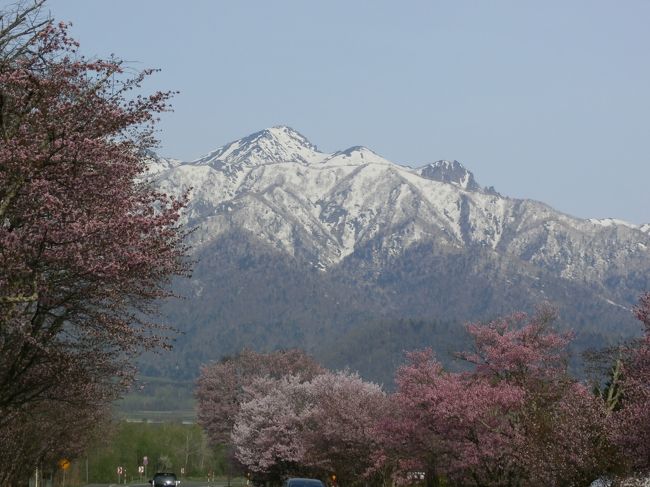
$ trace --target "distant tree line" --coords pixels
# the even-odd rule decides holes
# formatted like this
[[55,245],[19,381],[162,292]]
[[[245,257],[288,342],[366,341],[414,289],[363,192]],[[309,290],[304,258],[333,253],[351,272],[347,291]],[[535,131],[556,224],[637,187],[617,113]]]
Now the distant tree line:
[[520,313],[487,322],[466,325],[473,347],[457,354],[468,366],[462,372],[446,370],[429,349],[407,353],[407,362],[396,371],[396,392],[389,394],[351,372],[333,372],[319,368],[312,359],[297,350],[262,354],[249,351],[203,367],[197,389],[199,421],[214,444],[229,445],[237,462],[256,482],[276,484],[289,475],[310,475],[341,485],[384,485],[421,483],[429,487],[446,485],[481,486],[584,486],[601,477],[613,478],[650,471],[650,294],[644,294],[635,312],[644,329],[643,338],[606,354],[612,363],[605,386],[578,381],[568,371],[568,349],[573,336],[554,329],[555,314],[546,307],[533,316]]

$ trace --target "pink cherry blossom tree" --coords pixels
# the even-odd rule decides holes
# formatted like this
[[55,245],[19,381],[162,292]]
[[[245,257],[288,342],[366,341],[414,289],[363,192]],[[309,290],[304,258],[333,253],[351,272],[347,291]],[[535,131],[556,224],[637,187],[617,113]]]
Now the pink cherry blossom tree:
[[468,330],[474,341],[475,351],[461,355],[476,367],[474,373],[489,380],[521,388],[525,394],[524,402],[513,418],[518,435],[513,438],[517,466],[526,485],[545,485],[561,483],[565,485],[585,485],[615,466],[616,460],[612,446],[607,437],[606,422],[607,411],[602,402],[568,374],[567,366],[567,347],[573,335],[554,331],[553,324],[556,315],[549,308],[542,308],[536,315],[529,317],[524,314],[518,314],[483,325],[469,325]]
[[276,482],[284,475],[309,475],[324,478],[334,474],[342,485],[362,484],[368,481],[367,473],[373,461],[373,454],[379,447],[375,426],[385,413],[387,405],[386,396],[378,385],[365,382],[356,374],[348,372],[325,372],[314,376],[309,382],[296,375],[286,375],[280,378],[264,377],[256,379],[248,386],[244,387],[245,397],[238,410],[232,431],[232,441],[237,459],[259,479]]
[[366,475],[372,464],[374,452],[379,449],[379,442],[375,433],[378,422],[386,413],[388,405],[386,396],[381,387],[376,384],[364,381],[355,373],[343,371],[324,373],[313,378],[307,385],[312,407],[308,416],[305,429],[306,456],[305,463],[325,475],[334,473],[341,485],[352,485],[368,481]]
[[278,483],[284,474],[300,472],[304,467],[307,448],[304,431],[307,417],[310,416],[313,404],[309,397],[308,386],[300,377],[290,375],[277,379],[268,376],[255,379],[250,385],[245,387],[247,400],[241,404],[236,415],[232,431],[232,442],[237,460],[257,476]]
[[37,466],[44,475],[58,471],[57,462],[63,458],[73,460],[79,456],[107,429],[112,417],[111,405],[101,387],[95,389],[96,395],[91,401],[85,393],[79,394],[80,390],[76,383],[57,385],[60,400],[55,402],[32,404],[13,415],[13,419],[0,430],[0,486],[25,484]]
[[635,314],[644,327],[644,335],[639,341],[625,351],[621,366],[621,376],[619,383],[621,397],[612,415],[611,433],[613,440],[619,447],[626,461],[627,470],[645,472],[650,471],[650,293],[646,293],[640,297],[639,305],[635,308]]
[[584,485],[609,469],[612,450],[606,432],[606,407],[567,373],[565,355],[570,336],[552,330],[552,313],[544,311],[532,317],[518,314],[483,324],[470,324],[467,329],[474,342],[474,351],[458,354],[473,366],[469,372],[449,373],[426,351],[410,354],[409,363],[398,371],[393,413],[385,421],[382,428],[385,444],[384,462],[391,462],[403,481],[414,470],[426,471],[427,485],[437,485],[444,480],[463,485]]
[[156,300],[170,295],[166,287],[171,277],[188,273],[183,231],[177,223],[184,200],[173,200],[155,190],[147,181],[143,156],[155,142],[153,135],[157,114],[168,109],[169,92],[143,96],[132,95],[152,70],[129,74],[120,59],[92,60],[79,55],[77,42],[68,36],[66,26],[40,16],[41,1],[18,3],[14,10],[0,11],[0,435],[1,454],[8,462],[21,449],[9,446],[26,432],[17,426],[43,425],[35,441],[48,437],[54,412],[69,408],[72,430],[74,419],[84,417],[84,406],[96,404],[96,397],[108,401],[118,396],[132,377],[132,360],[142,349],[165,345],[161,326],[150,317]]
[[301,350],[290,350],[267,353],[259,353],[249,350],[243,350],[239,355],[203,367],[197,382],[196,395],[198,403],[198,420],[213,444],[229,444],[233,425],[241,404],[247,399],[246,387],[252,384],[257,378],[269,377],[278,379],[292,374],[304,382],[323,372],[323,368]]
[[393,407],[391,413],[382,423],[381,432],[385,450],[379,462],[392,462],[399,481],[407,482],[415,472],[424,472],[427,485],[439,485],[443,479],[451,479],[464,485],[501,483],[514,474],[512,441],[517,434],[512,415],[523,405],[525,393],[521,388],[499,383],[492,383],[483,377],[475,377],[464,374],[446,372],[438,361],[434,359],[431,350],[408,353],[408,363],[398,370],[396,379],[397,391],[392,397]]

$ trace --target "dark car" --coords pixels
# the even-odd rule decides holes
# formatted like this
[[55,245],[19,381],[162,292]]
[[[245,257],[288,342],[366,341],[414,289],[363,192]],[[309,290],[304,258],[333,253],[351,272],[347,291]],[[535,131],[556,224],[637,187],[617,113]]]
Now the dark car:
[[180,482],[177,477],[174,473],[156,473],[153,478],[153,479],[148,482],[154,487],[174,487],[179,486]]
[[283,487],[325,487],[322,481],[318,479],[306,478],[290,478],[284,481]]

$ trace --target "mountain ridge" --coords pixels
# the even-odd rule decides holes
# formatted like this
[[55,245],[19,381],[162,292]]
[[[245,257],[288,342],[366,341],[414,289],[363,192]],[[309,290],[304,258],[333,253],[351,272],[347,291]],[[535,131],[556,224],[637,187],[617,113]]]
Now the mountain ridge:
[[[215,346],[204,358],[215,358],[244,345],[237,333],[260,346],[282,346],[280,337],[269,335],[269,328],[287,334],[287,346],[303,346],[325,357],[318,344],[362,335],[351,333],[359,323],[392,318],[459,320],[486,319],[521,307],[530,310],[548,298],[558,305],[566,319],[601,337],[591,341],[607,341],[613,336],[633,334],[634,321],[630,311],[641,291],[650,288],[650,225],[636,225],[611,219],[580,219],[562,213],[539,201],[510,198],[478,184],[473,174],[458,161],[438,161],[416,168],[395,164],[362,145],[331,153],[321,152],[307,138],[289,127],[276,126],[226,144],[191,163],[152,157],[150,176],[160,189],[173,195],[191,191],[183,222],[195,229],[190,242],[199,261],[192,284],[177,284],[189,299],[178,309],[166,309],[174,325],[183,330],[189,316],[197,339],[188,336],[180,340],[179,347],[202,347],[201,336]],[[223,286],[223,282],[239,283],[233,289]]]
[[[319,247],[319,241],[326,242],[318,252],[326,257],[319,265],[329,266],[350,254],[356,245],[374,234],[367,225],[383,225],[396,230],[408,219],[414,237],[400,236],[403,245],[418,241],[422,234],[441,232],[449,245],[463,246],[474,244],[485,245],[505,251],[502,238],[505,234],[530,231],[534,223],[573,230],[573,239],[594,238],[600,233],[616,228],[618,232],[625,232],[624,228],[646,235],[641,226],[613,221],[606,226],[599,220],[584,220],[560,213],[543,204],[532,200],[507,198],[479,186],[472,173],[457,162],[438,161],[420,168],[401,166],[385,159],[368,149],[359,146],[331,154],[319,152],[306,138],[290,128],[281,126],[258,132],[250,136],[228,144],[195,161],[174,166],[165,172],[177,172],[176,186],[193,187],[194,197],[202,206],[214,208],[210,218],[221,218],[226,226],[233,221],[233,215],[225,215],[241,209],[241,200],[252,199],[248,207],[257,207],[263,214],[276,213],[284,220],[301,214],[305,239],[313,231],[310,245]],[[289,235],[279,242],[275,235],[266,234],[267,241],[274,242],[292,255],[296,251]],[[399,218],[404,199],[419,208],[407,218]],[[529,259],[544,261],[557,260],[555,252],[550,260],[541,249]],[[256,225],[255,219],[249,219],[244,226],[263,233],[263,225]],[[568,275],[575,263],[566,262],[564,272]],[[638,244],[649,246],[650,240],[640,236]],[[528,250],[522,250],[517,257],[527,259]],[[283,225],[277,219],[268,223],[279,228]],[[428,221],[430,225],[413,224],[424,219]],[[373,201],[372,194],[380,194],[379,201]],[[169,185],[164,189],[177,192],[176,188]],[[277,152],[269,155],[270,146]]]

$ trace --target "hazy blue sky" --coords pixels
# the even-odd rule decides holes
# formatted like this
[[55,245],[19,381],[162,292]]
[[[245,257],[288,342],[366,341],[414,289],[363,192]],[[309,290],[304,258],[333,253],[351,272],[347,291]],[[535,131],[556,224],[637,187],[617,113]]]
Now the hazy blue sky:
[[650,221],[650,1],[603,1],[350,1],[80,0],[51,0],[48,7],[55,18],[74,22],[73,31],[85,54],[103,56],[113,52],[137,66],[163,69],[147,87],[181,90],[174,102],[175,112],[163,117],[160,154],[190,161],[229,141],[275,124],[291,125],[326,152],[363,144],[395,162],[416,166],[439,159],[458,159],[474,172],[480,184],[493,185],[505,195],[543,200],[563,212],[582,217],[617,217],[637,223]]

